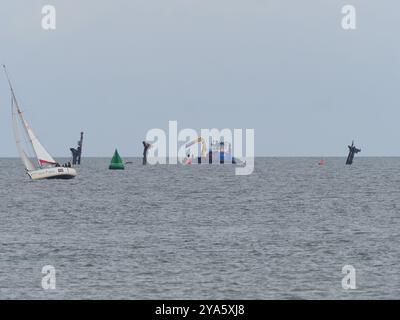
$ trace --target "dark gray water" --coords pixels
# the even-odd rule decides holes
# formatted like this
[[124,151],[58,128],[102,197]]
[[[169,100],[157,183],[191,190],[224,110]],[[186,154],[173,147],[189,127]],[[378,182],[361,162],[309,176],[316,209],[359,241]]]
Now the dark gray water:
[[[107,171],[108,159],[85,159],[75,180],[31,182],[24,174],[19,161],[14,159],[0,159],[0,241],[0,298],[137,299],[273,299],[339,299],[400,298],[400,158],[359,158],[352,167],[344,165],[345,158],[328,158],[326,166],[320,167],[316,158],[262,158],[256,160],[256,170],[252,176],[235,176],[233,166],[141,166],[138,158],[123,171]],[[56,290],[43,291],[41,270],[46,264],[56,267]],[[356,291],[346,291],[342,287],[342,268],[345,264],[356,267]]]

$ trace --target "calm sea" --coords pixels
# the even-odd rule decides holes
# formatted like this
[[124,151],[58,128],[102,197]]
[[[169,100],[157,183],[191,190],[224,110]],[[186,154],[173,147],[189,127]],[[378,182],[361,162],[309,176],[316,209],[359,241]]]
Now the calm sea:
[[[345,158],[327,158],[326,166],[318,166],[318,158],[258,158],[253,176],[236,176],[231,165],[153,166],[143,167],[137,158],[123,171],[107,171],[109,159],[85,158],[74,180],[62,181],[55,180],[32,182],[24,173],[19,159],[0,159],[0,298],[35,299],[323,299],[343,299],[400,298],[400,158],[368,158],[356,157],[354,166],[344,166]],[[342,287],[342,267],[352,265],[356,271],[356,290],[345,291]],[[42,289],[42,268],[47,264],[56,268],[56,290]]]

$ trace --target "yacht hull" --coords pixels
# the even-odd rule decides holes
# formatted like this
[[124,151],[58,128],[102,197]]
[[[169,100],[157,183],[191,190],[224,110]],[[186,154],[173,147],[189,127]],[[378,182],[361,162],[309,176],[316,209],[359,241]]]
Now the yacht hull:
[[75,169],[71,168],[61,167],[55,167],[53,168],[48,168],[31,171],[27,172],[31,179],[33,180],[54,179],[71,179],[75,177],[77,173]]

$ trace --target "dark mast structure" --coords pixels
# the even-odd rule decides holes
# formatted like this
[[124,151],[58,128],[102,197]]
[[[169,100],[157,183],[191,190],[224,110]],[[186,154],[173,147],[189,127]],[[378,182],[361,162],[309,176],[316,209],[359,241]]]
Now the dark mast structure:
[[351,165],[353,162],[354,157],[357,153],[361,152],[361,149],[357,149],[354,145],[354,141],[352,141],[352,145],[347,147],[349,148],[349,153],[347,158],[346,165]]
[[142,142],[143,144],[144,149],[143,154],[143,165],[147,165],[147,156],[148,150],[151,146],[151,144],[150,144],[145,141]]
[[81,160],[83,141],[83,132],[81,132],[80,135],[80,139],[78,142],[78,146],[75,150],[75,148],[70,148],[71,154],[72,152],[73,161],[73,165],[77,165],[76,164],[80,165],[81,164]]

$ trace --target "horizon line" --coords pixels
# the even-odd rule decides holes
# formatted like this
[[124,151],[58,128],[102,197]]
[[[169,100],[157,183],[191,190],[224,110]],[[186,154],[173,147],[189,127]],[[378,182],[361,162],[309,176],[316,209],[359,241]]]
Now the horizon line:
[[[320,158],[347,158],[347,155],[336,155],[326,156],[304,155],[257,155],[253,158]],[[362,156],[360,155],[356,158],[400,158],[400,155],[372,155]],[[111,155],[83,156],[82,159],[87,158],[112,158],[112,153]],[[21,158],[17,155],[13,156],[0,156],[0,159],[17,159]],[[143,155],[126,155],[121,157],[130,158],[143,158]],[[53,156],[53,158],[71,158],[71,156]],[[240,158],[246,158],[245,156]],[[168,159],[170,157],[165,157]]]

